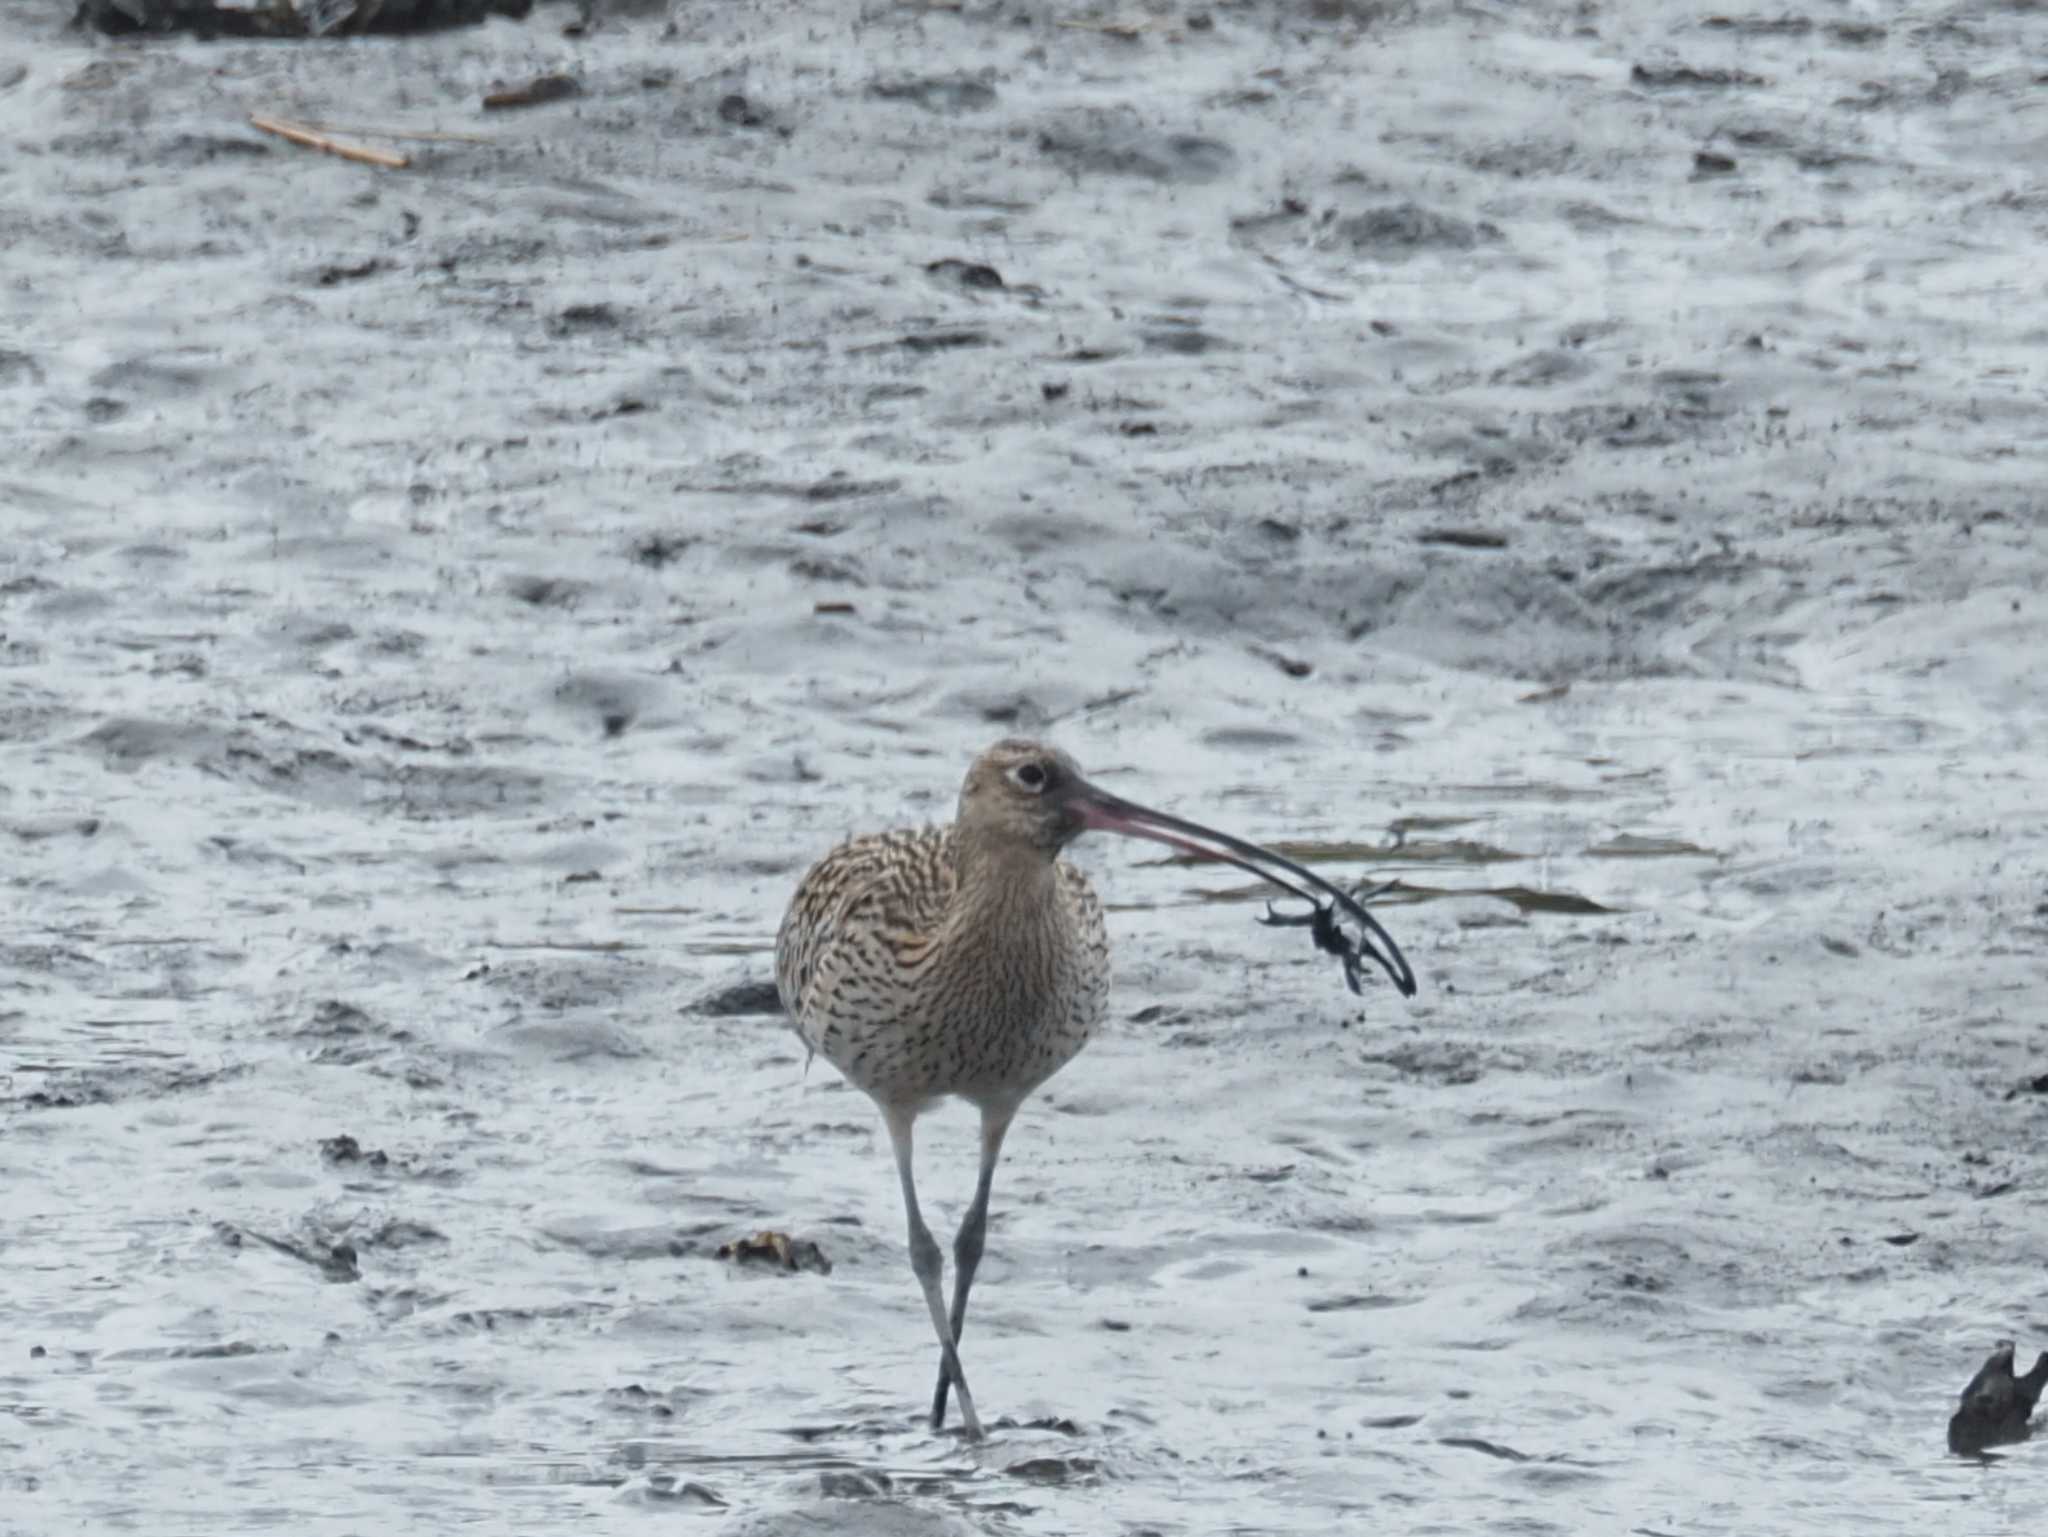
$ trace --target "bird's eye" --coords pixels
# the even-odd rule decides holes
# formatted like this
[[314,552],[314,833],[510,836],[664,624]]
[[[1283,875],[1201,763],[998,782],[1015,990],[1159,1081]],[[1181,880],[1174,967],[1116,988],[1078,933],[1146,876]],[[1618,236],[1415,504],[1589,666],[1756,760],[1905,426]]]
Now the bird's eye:
[[1035,762],[1026,762],[1017,766],[1010,771],[1010,777],[1015,784],[1028,791],[1035,793],[1041,792],[1048,784],[1048,774],[1044,767]]

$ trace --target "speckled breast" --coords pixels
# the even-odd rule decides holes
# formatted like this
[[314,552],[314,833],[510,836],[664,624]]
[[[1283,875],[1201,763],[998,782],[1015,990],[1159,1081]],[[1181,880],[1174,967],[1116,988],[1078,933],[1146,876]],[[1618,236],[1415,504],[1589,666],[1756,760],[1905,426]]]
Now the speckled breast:
[[1020,1101],[1079,1053],[1101,1021],[1107,997],[1108,943],[1100,905],[1081,872],[1062,862],[1057,867],[1054,900],[1006,905],[999,896],[955,913],[926,933],[892,932],[885,926],[848,926],[819,960],[796,1023],[805,1040],[854,1084],[881,1102],[912,1103],[956,1094],[978,1103]]

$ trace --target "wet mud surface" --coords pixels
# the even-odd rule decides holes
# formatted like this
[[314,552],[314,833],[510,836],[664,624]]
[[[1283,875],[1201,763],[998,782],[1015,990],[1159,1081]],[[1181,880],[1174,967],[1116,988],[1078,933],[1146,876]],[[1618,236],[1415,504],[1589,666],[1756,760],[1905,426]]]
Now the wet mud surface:
[[[2018,1530],[2038,1444],[1979,1462],[1945,1452],[1958,1386],[1999,1340],[2042,1338],[2048,902],[2041,680],[2047,102],[2036,13],[2023,6],[852,5],[562,9],[434,37],[295,44],[92,38],[29,0],[0,0],[1,264],[0,832],[10,897],[0,1009],[0,1525],[30,1533],[564,1529],[688,1515],[736,1532],[1727,1532]],[[1423,991],[1354,998],[1299,934],[1261,929],[1241,877],[1085,843],[1118,947],[1111,1025],[1012,1134],[964,1356],[993,1440],[975,1449],[921,1426],[933,1362],[873,1111],[760,1010],[774,928],[801,869],[845,832],[945,816],[973,751],[1016,732],[1051,734],[1107,786],[1372,881]],[[974,1177],[972,1117],[949,1111],[920,1129],[927,1204],[955,1218]],[[403,172],[316,155],[248,128],[271,112],[405,152]],[[824,1266],[721,1260],[758,1234],[813,1245]],[[556,75],[579,87],[508,112],[483,98]]]

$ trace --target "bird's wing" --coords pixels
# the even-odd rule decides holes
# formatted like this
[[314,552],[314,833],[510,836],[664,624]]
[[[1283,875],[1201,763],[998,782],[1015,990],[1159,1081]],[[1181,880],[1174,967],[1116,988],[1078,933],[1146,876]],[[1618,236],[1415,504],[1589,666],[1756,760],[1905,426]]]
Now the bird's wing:
[[870,835],[839,846],[812,868],[799,885],[778,934],[776,960],[777,988],[784,1006],[803,1034],[821,1001],[818,995],[855,951],[880,949],[900,964],[911,964],[934,943],[957,882],[945,830],[929,828]]

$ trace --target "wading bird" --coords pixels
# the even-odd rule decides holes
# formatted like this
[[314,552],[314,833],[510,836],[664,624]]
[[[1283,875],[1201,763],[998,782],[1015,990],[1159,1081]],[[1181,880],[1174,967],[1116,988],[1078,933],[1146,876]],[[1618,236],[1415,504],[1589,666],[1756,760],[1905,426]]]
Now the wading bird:
[[[981,754],[966,776],[952,825],[858,837],[830,852],[802,878],[779,930],[776,952],[777,991],[801,1038],[876,1102],[891,1138],[908,1222],[909,1254],[942,1351],[930,1422],[941,1427],[950,1386],[970,1438],[983,1433],[957,1353],[971,1286],[982,1254],[991,1188],[1004,1139],[1021,1104],[1084,1048],[1102,1018],[1108,987],[1108,942],[1101,906],[1083,873],[1058,856],[1087,830],[1149,839],[1246,869],[1312,905],[1306,914],[1265,916],[1269,924],[1309,926],[1318,947],[1341,958],[1351,990],[1359,993],[1364,959],[1379,965],[1404,995],[1414,995],[1416,980],[1393,940],[1353,897],[1267,849],[1132,803],[1090,784],[1067,754],[1038,742],[1005,739]],[[965,1099],[981,1112],[980,1163],[977,1187],[954,1244],[955,1274],[950,1314],[944,1304],[942,1253],[921,1215],[913,1175],[913,1127],[918,1114],[949,1095]]]

